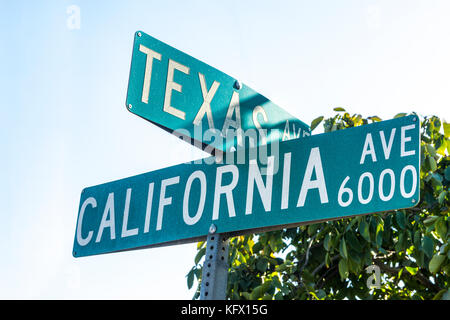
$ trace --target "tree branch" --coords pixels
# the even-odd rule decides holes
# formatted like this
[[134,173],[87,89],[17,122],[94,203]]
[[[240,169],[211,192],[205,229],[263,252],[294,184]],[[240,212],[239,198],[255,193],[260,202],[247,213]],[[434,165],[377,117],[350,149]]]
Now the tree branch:
[[[413,278],[420,282],[423,286],[435,292],[437,292],[441,290],[441,288],[435,284],[434,284],[419,271],[418,271],[414,277]],[[399,268],[392,268],[380,262],[375,262],[375,266],[376,264],[383,271],[392,275],[397,275],[400,270]]]
[[338,267],[337,265],[333,265],[335,266],[331,266],[321,277],[321,281],[322,280],[317,287],[317,290],[320,290],[326,282],[328,277],[333,275],[337,273],[338,273]]
[[299,279],[300,285],[304,285],[303,284],[302,274],[304,269],[308,263],[309,259],[309,255],[311,247],[315,240],[318,234],[316,233],[311,239],[311,241],[309,242],[305,256],[305,261],[303,265],[300,268],[298,272],[299,274]]
[[[317,268],[313,270],[312,275],[314,275],[318,272],[325,266],[325,262],[323,262],[317,267],[315,267]],[[331,264],[333,264],[333,262],[339,258],[339,255],[337,255],[333,256],[330,260]]]

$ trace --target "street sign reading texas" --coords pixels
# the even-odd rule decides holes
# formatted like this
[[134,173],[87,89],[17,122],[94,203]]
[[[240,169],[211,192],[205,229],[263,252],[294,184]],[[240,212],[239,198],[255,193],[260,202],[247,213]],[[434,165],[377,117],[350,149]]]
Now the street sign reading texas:
[[395,119],[323,134],[306,137],[301,142],[294,140],[281,142],[275,152],[270,154],[264,166],[254,159],[248,159],[243,163],[229,163],[226,157],[221,164],[206,158],[200,163],[186,163],[87,188],[82,191],[73,250],[73,255],[77,257],[170,244],[189,242],[204,239],[212,224],[217,233],[241,234],[247,232],[287,227],[383,211],[412,207],[419,201],[420,175],[420,145],[419,120],[415,115]]
[[294,117],[257,92],[220,71],[140,31],[135,33],[126,104],[129,111],[182,138],[212,154],[217,150],[225,151],[246,147],[244,134],[250,129],[267,131],[261,135],[258,145],[280,140],[284,141],[296,138],[301,138],[310,134],[310,127]]

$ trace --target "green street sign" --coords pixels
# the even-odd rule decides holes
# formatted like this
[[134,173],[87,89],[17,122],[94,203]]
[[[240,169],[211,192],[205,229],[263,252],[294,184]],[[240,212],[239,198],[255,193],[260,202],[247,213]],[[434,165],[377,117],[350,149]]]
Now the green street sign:
[[309,126],[297,119],[263,96],[230,76],[138,30],[135,34],[126,103],[128,110],[196,146],[212,154],[216,151],[227,151],[240,147],[247,148],[244,134],[250,129],[257,130],[261,135],[260,140],[253,142],[258,145],[280,140],[284,141],[311,135]]
[[419,201],[420,173],[420,123],[415,115],[395,119],[304,138],[300,144],[298,140],[282,141],[276,151],[272,150],[265,161],[252,159],[239,164],[234,162],[236,153],[227,153],[223,163],[216,164],[213,157],[197,162],[182,164],[87,188],[82,190],[73,250],[73,255],[77,257],[135,249],[203,240],[209,232],[236,234],[282,228],[383,211],[412,207]]

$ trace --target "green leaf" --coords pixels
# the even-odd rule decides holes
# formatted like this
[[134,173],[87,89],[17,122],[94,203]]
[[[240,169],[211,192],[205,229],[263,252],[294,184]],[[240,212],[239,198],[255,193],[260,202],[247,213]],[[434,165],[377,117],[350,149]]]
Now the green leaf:
[[450,166],[447,166],[444,172],[445,179],[448,181],[450,181]]
[[428,227],[434,224],[439,217],[437,216],[430,216],[426,218],[423,222],[426,227]]
[[425,235],[422,239],[422,244],[421,244],[423,252],[430,258],[433,256],[434,250],[434,241],[429,236]]
[[446,257],[442,255],[437,254],[433,256],[429,263],[429,268],[430,272],[434,274],[438,272],[440,268]]
[[370,238],[369,227],[368,223],[364,220],[361,220],[360,224],[359,225],[359,232],[364,239],[368,242],[370,242]]
[[194,260],[195,264],[198,264],[203,256],[205,255],[206,250],[205,246],[204,248],[200,249],[197,253]]
[[348,231],[347,231],[345,235],[346,239],[346,244],[347,244],[353,249],[359,253],[361,253],[363,248],[360,243],[354,232]]
[[359,255],[354,255],[352,254],[351,256],[352,258],[347,259],[347,264],[349,272],[349,273],[351,272],[358,275],[361,273],[360,260],[358,256]]
[[315,119],[311,122],[310,130],[313,131],[320,123],[324,118],[324,116],[321,116]]
[[431,183],[434,186],[432,187],[437,187],[442,186],[442,180],[443,180],[441,175],[437,173],[432,173],[430,176],[429,174]]
[[438,117],[434,116],[431,119],[436,132],[438,132],[440,129],[441,125],[441,121]]
[[345,109],[341,107],[337,107],[332,110],[339,112],[345,111]]
[[273,296],[269,294],[266,293],[266,295],[265,293],[261,300],[272,300],[273,298]]
[[448,138],[450,137],[450,123],[443,122],[444,131],[444,135],[447,139]]
[[381,222],[377,224],[375,240],[378,248],[382,246],[383,240],[383,234],[384,228],[383,221],[381,221]]
[[439,291],[432,299],[433,300],[441,300],[443,296],[447,291],[447,289],[443,289]]
[[205,241],[201,241],[197,243],[197,250],[201,248],[205,243]]
[[247,292],[242,292],[242,296],[247,300],[251,300],[251,295]]
[[396,212],[395,218],[398,225],[401,229],[405,229],[406,223],[406,216],[404,211],[402,210],[400,210]]
[[281,264],[276,266],[275,269],[278,272],[282,272],[288,269],[288,266],[284,263]]
[[320,227],[321,225],[317,223],[316,224],[312,224],[308,226],[307,230],[308,234],[309,235],[311,236],[315,234]]
[[326,293],[323,289],[319,289],[317,292],[317,297],[320,299],[324,299],[326,297]]
[[438,199],[439,204],[443,205],[442,204],[444,203],[446,195],[447,195],[447,191],[443,191],[439,194]]
[[432,157],[436,157],[437,155],[435,148],[430,144],[426,144],[426,148],[428,152]]
[[327,268],[329,268],[331,264],[331,260],[328,251],[325,255],[325,264]]
[[442,239],[446,239],[447,231],[447,225],[445,219],[444,221],[444,217],[442,217],[436,222],[435,227],[435,229],[438,234]]
[[329,233],[325,236],[324,240],[323,245],[326,251],[329,251],[330,249],[330,233]]
[[353,227],[359,220],[355,218],[353,218],[347,226],[345,230],[346,233],[353,228]]
[[257,260],[256,265],[257,270],[261,272],[262,273],[263,273],[267,270],[268,266],[268,265],[267,261],[263,258],[261,258]]
[[401,268],[398,273],[397,276],[398,279],[400,279],[404,270],[405,269]]
[[262,296],[264,294],[263,289],[263,285],[261,285],[254,288],[250,295],[250,300],[256,300]]
[[368,118],[368,119],[372,120],[374,122],[379,122],[383,120],[377,116],[373,116]]
[[445,253],[449,252],[450,244],[450,243],[446,242],[448,243],[445,243],[445,244],[441,246],[439,251],[441,254],[445,254]]
[[345,258],[343,259],[348,259],[348,255],[346,243],[344,238],[342,238],[340,242],[340,246],[339,249],[341,257]]
[[194,269],[190,269],[192,270],[188,273],[187,278],[187,283],[188,289],[191,289],[193,285],[194,277]]
[[396,114],[393,118],[397,118],[406,116],[408,114],[406,113],[400,113]]
[[414,268],[415,267],[407,267],[409,266],[405,267],[408,272],[412,275],[416,275],[416,274],[418,271],[418,267]]
[[266,280],[262,285],[263,289],[263,293],[265,293],[269,292],[273,289],[274,291],[275,287],[272,280]]
[[445,151],[447,147],[447,141],[444,136],[440,136],[438,140],[435,143],[436,148],[436,152],[442,156],[445,156]]
[[344,280],[349,277],[347,276],[349,275],[347,261],[344,259],[340,259],[338,266],[340,277],[341,275],[341,280]]
[[427,159],[427,161],[431,171],[433,171],[433,172],[437,170],[437,165],[436,161],[433,156],[428,156]]
[[256,242],[258,243],[255,243],[253,247],[253,251],[254,253],[258,253],[259,251],[263,249],[264,246],[263,245],[261,242]]
[[395,246],[395,250],[399,252],[405,250],[406,248],[407,242],[407,238],[405,230],[404,232],[400,233],[398,237],[398,240]]
[[414,233],[413,242],[416,247],[420,247],[421,239],[421,234],[420,230],[418,230]]
[[283,296],[282,292],[279,292],[275,294],[274,299],[277,300],[283,300]]

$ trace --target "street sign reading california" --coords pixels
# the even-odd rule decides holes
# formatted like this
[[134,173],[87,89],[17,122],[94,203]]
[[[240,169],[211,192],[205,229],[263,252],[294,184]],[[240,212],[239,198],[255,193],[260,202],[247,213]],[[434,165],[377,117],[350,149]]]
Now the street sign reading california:
[[243,163],[217,163],[208,157],[197,163],[186,163],[87,188],[82,190],[73,250],[73,255],[77,257],[170,244],[190,242],[205,238],[213,224],[217,233],[241,234],[247,232],[287,227],[383,211],[412,207],[419,201],[420,175],[420,146],[419,119],[414,115],[304,138],[301,143],[297,140],[290,140],[279,143],[279,148],[268,156],[265,166],[255,159],[248,159]]
[[140,31],[135,34],[126,102],[129,111],[180,137],[212,154],[217,150],[226,151],[244,147],[245,141],[244,133],[250,130],[266,130],[258,144],[269,144],[273,141],[295,139],[310,135],[310,127],[297,119],[265,97],[230,76]]

